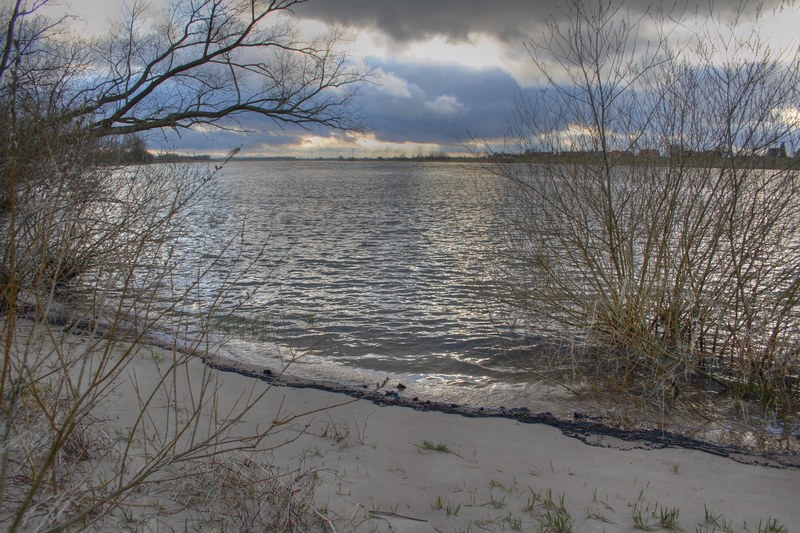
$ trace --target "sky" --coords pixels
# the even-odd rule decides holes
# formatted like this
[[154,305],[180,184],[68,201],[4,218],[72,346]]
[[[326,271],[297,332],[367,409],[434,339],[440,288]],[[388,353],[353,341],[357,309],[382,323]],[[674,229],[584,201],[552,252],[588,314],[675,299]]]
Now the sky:
[[[482,139],[499,146],[508,130],[516,100],[529,94],[542,80],[524,45],[532,39],[542,38],[546,21],[565,22],[564,0],[310,0],[295,7],[294,23],[307,35],[324,32],[335,24],[347,28],[350,38],[341,43],[356,64],[368,64],[376,76],[372,83],[364,85],[357,104],[366,129],[356,135],[333,131],[307,131],[296,128],[281,128],[264,119],[246,120],[246,131],[217,131],[199,128],[176,135],[151,135],[147,140],[152,148],[187,153],[223,154],[238,147],[243,155],[314,157],[389,157],[439,153],[460,154],[473,150],[473,139]],[[123,12],[124,0],[52,0],[47,8],[54,15],[65,12],[76,17],[72,24],[82,32],[101,34]],[[764,23],[775,46],[796,45],[800,18],[796,3],[774,0],[766,5]],[[686,12],[711,10],[712,15],[724,19],[736,11],[739,0],[705,1],[687,8]],[[633,16],[660,9],[662,4],[638,0],[623,3]],[[740,22],[746,32],[753,10],[748,10]],[[153,10],[168,0],[150,0]],[[648,40],[646,25],[639,38]]]

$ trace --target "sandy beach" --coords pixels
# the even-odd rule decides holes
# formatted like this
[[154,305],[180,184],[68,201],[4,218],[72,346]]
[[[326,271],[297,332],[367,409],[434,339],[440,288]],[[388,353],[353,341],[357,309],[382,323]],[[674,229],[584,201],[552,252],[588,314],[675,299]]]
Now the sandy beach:
[[[273,466],[290,471],[314,472],[316,508],[344,530],[413,532],[458,531],[565,531],[596,531],[675,530],[692,531],[767,531],[767,524],[775,521],[791,532],[800,527],[800,477],[797,469],[744,464],[715,454],[677,448],[654,449],[645,442],[628,442],[607,437],[600,446],[590,445],[547,425],[522,423],[504,418],[474,418],[395,406],[378,406],[371,402],[321,390],[280,386],[229,372],[211,370],[195,358],[187,366],[174,396],[162,398],[164,405],[191,403],[193,385],[210,377],[216,390],[215,412],[226,412],[242,401],[243,395],[264,394],[238,425],[236,430],[250,435],[273,425],[273,433],[263,442]],[[139,391],[156,386],[160,368],[169,363],[169,354],[154,347],[153,357],[140,354],[127,370],[130,380],[117,386],[111,399],[104,404],[104,417],[123,427],[129,423],[135,398],[133,382]]]

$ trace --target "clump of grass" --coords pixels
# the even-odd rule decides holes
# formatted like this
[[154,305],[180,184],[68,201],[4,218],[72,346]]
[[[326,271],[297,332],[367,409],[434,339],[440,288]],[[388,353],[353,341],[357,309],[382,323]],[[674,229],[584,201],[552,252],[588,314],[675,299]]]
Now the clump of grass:
[[504,491],[507,490],[504,485],[500,482],[496,480],[492,479],[491,481],[490,479],[490,486],[493,488],[498,488]]
[[461,509],[462,505],[460,504],[453,504],[446,502],[442,496],[438,495],[435,501],[431,505],[432,510],[445,510],[448,517],[457,516]]
[[680,531],[681,529],[679,522],[679,515],[680,511],[677,507],[673,508],[667,508],[662,506],[660,509],[659,516],[660,520],[659,522],[661,527],[673,531]]
[[769,517],[764,524],[760,520],[757,531],[759,533],[789,533],[786,527],[780,523],[779,524],[778,520]]
[[[632,517],[634,524],[634,528],[645,531],[653,531],[659,529],[665,529],[673,531],[681,531],[679,520],[680,510],[676,507],[671,508],[657,505],[651,509],[650,505],[642,506],[640,494],[639,502],[633,505]],[[708,519],[709,514],[707,509],[706,516]]]
[[503,519],[503,523],[507,524],[512,530],[517,531],[522,531],[522,520],[519,518],[514,516],[509,512]]
[[542,501],[542,497],[540,493],[535,492],[530,486],[529,488],[530,494],[527,499],[527,501],[523,509],[524,512],[533,512],[536,508],[537,504]]
[[457,516],[461,508],[461,504],[454,505],[450,504],[448,504],[446,508],[446,512],[447,516]]
[[418,447],[423,450],[432,451],[443,453],[449,453],[456,454],[448,446],[445,442],[435,442],[424,440]]
[[559,495],[557,503],[553,498],[552,491],[548,489],[546,497],[543,503],[544,511],[542,522],[543,530],[541,527],[539,531],[557,533],[568,533],[573,531],[574,520],[567,509],[565,503],[565,497],[563,493]]
[[602,513],[600,509],[600,504],[602,503],[605,508],[611,510],[611,508],[606,502],[602,502],[598,499],[597,489],[595,488],[593,492],[593,499],[588,508],[587,509],[587,518],[600,521],[607,523],[611,523],[611,521],[605,517]]
[[705,516],[704,523],[710,526],[713,526],[715,530],[718,529],[724,533],[733,533],[732,525],[730,520],[726,520],[722,514],[715,514],[708,506],[704,504],[704,510]]
[[490,496],[489,505],[495,509],[501,509],[506,507],[505,498],[505,494],[498,499],[495,498],[493,494]]
[[656,529],[649,519],[647,515],[652,513],[647,509],[642,508],[641,504],[638,503],[633,505],[632,516],[635,529],[646,531],[652,531]]
[[441,495],[438,495],[435,501],[431,506],[433,510],[442,510],[444,507],[444,500]]

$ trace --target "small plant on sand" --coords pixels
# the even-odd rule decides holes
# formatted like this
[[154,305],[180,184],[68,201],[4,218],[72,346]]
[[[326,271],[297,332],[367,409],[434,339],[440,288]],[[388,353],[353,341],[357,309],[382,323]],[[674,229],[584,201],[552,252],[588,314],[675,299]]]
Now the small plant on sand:
[[760,533],[788,533],[788,529],[777,520],[770,517],[765,522],[759,521],[757,532]]
[[494,496],[494,494],[490,494],[490,498],[488,503],[492,508],[497,509],[502,509],[507,506],[506,501],[506,496],[504,495],[500,496],[499,499]]
[[424,441],[417,447],[423,450],[432,451],[444,453],[456,454],[449,448],[447,444],[443,442],[434,442],[426,440],[422,440]]
[[331,420],[322,429],[320,435],[323,438],[328,438],[340,444],[346,444],[350,436],[350,428],[348,424],[342,423],[335,423]]
[[[681,531],[679,520],[680,509],[676,507],[672,508],[661,506],[657,504],[651,509],[649,504],[643,503],[641,493],[638,502],[633,505],[632,516],[635,529],[647,531],[653,531],[657,529],[665,529],[673,531]],[[708,519],[708,511],[706,511],[706,516]]]
[[592,501],[587,509],[587,518],[604,522],[609,523],[612,522],[602,514],[601,505],[606,509],[613,511],[613,509],[608,505],[607,501],[601,501],[598,497],[597,489],[595,488],[593,492],[593,497]]
[[457,516],[461,509],[461,504],[452,505],[454,504],[448,504],[446,508],[446,512],[447,516]]
[[704,515],[705,513],[704,523],[724,533],[733,533],[733,529],[731,521],[727,519],[726,520],[722,514],[716,514],[704,503]]
[[432,505],[431,504],[432,509],[437,510],[442,510],[444,507],[444,500],[441,495],[438,495],[436,499]]
[[568,533],[573,531],[572,527],[575,521],[570,514],[566,507],[564,494],[560,494],[557,503],[553,498],[551,489],[548,489],[547,494],[543,502],[543,507],[544,511],[541,519],[541,523],[539,531],[551,533]]
[[431,509],[441,511],[443,509],[448,517],[457,516],[461,509],[462,505],[460,504],[452,504],[446,501],[440,494],[436,499],[431,505]]
[[637,503],[633,505],[632,516],[635,529],[646,531],[652,531],[656,529],[656,526],[651,523],[650,518],[654,514],[647,508],[643,508],[641,503]]
[[659,524],[662,528],[674,531],[682,530],[679,523],[679,515],[680,511],[677,507],[673,508],[667,508],[662,506],[659,511]]
[[503,523],[507,524],[512,530],[517,531],[522,531],[523,524],[520,518],[514,516],[509,512],[503,519]]
[[602,522],[611,523],[609,519],[605,517],[596,502],[592,502],[587,509],[587,518],[594,520],[597,520]]
[[542,495],[536,492],[529,486],[529,494],[525,505],[523,508],[523,512],[531,512],[535,511],[538,504],[543,501]]
[[490,479],[490,487],[493,488],[498,488],[501,490],[506,491],[506,487],[500,482],[494,479]]

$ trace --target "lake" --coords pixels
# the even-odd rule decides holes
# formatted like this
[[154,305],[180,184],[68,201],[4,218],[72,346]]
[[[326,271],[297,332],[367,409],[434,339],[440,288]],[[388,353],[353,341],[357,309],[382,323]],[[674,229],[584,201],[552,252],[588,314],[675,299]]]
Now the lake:
[[[796,422],[780,422],[745,403],[721,401],[700,414],[682,409],[672,411],[608,396],[582,382],[580,398],[529,371],[513,364],[540,357],[553,362],[553,336],[541,329],[532,332],[522,319],[486,295],[499,278],[495,269],[518,198],[508,190],[509,183],[480,164],[400,161],[248,161],[227,163],[220,176],[221,193],[205,195],[192,210],[175,252],[183,267],[171,278],[179,290],[192,287],[183,311],[192,319],[210,315],[220,321],[213,332],[221,358],[294,377],[335,386],[372,387],[388,378],[387,388],[409,398],[473,406],[523,408],[571,418],[575,411],[600,415],[613,424],[667,427],[698,438],[758,447],[775,435],[778,448],[788,441],[781,436],[798,431]],[[567,359],[564,376],[569,379],[571,368]]]
[[[228,194],[202,203],[193,216],[195,233],[184,236],[183,247],[203,251],[201,257],[210,258],[228,242],[222,267],[202,276],[193,305],[199,309],[220,297],[223,312],[236,308],[219,329],[228,335],[223,356],[279,371],[291,359],[287,373],[304,378],[357,386],[390,378],[390,387],[403,382],[408,396],[491,406],[525,406],[537,411],[556,409],[549,400],[563,396],[563,391],[535,381],[530,374],[511,365],[505,354],[531,341],[516,335],[495,318],[500,310],[486,297],[484,289],[491,281],[492,263],[500,220],[491,193],[503,184],[479,164],[396,161],[256,161],[230,163],[224,168],[221,181]],[[226,269],[242,269],[249,264],[249,272],[234,282],[225,279]],[[256,294],[248,298],[248,291],[258,287]]]

